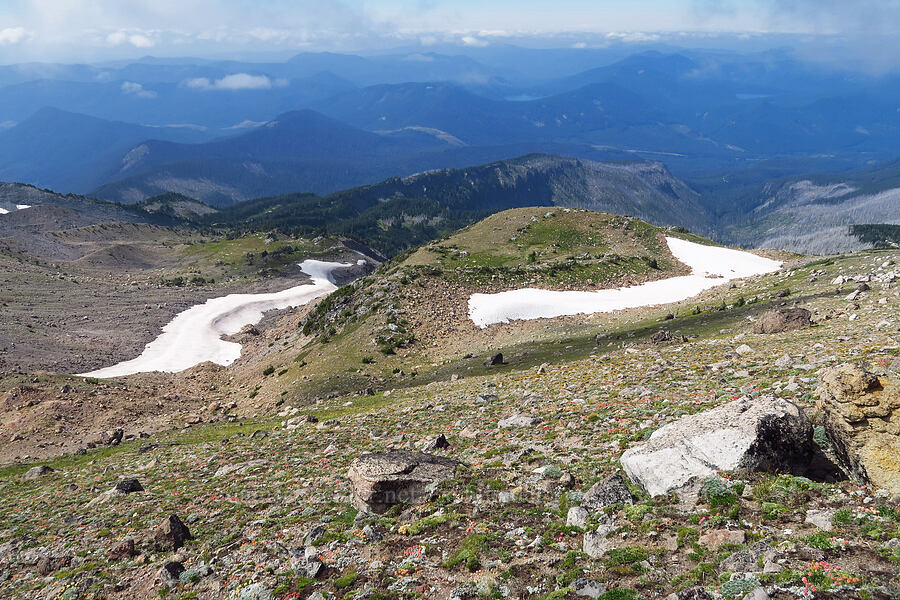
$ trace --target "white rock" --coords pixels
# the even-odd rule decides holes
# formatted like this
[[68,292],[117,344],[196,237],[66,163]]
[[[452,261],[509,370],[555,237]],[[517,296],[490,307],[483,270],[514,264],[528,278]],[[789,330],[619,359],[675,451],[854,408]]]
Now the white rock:
[[613,547],[612,542],[606,538],[615,528],[609,524],[601,524],[596,531],[590,531],[585,533],[583,541],[583,551],[590,557],[596,559],[601,558],[607,551]]
[[771,471],[791,471],[794,465],[807,464],[813,448],[811,422],[795,404],[768,394],[755,399],[740,399],[702,413],[685,417],[662,427],[653,433],[645,444],[628,449],[619,460],[631,480],[641,485],[652,496],[665,494],[684,486],[693,480],[702,480],[724,470],[728,471],[740,468]]
[[540,418],[531,415],[520,413],[521,414],[516,414],[501,420],[498,423],[498,428],[514,428],[534,426],[540,422]]
[[805,522],[813,525],[820,529],[827,531],[831,531],[834,528],[832,523],[835,512],[834,510],[809,510],[806,514]]
[[587,510],[579,506],[580,507],[571,507],[568,512],[566,524],[567,526],[582,527],[585,525],[590,516]]
[[735,349],[735,352],[740,355],[743,356],[750,354],[754,351],[752,348],[746,344],[742,344]]

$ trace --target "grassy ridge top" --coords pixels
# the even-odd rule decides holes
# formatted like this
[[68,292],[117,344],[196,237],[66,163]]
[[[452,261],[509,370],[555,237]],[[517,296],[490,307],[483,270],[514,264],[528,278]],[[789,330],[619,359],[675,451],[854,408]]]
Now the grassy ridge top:
[[662,274],[678,270],[678,265],[669,252],[662,238],[664,229],[633,218],[583,210],[540,207],[530,207],[505,211],[491,216],[444,239],[433,242],[419,249],[403,262],[403,266],[429,266],[440,271],[448,280],[470,286],[508,286],[525,284],[555,287],[590,286],[610,281],[625,274],[644,275]]

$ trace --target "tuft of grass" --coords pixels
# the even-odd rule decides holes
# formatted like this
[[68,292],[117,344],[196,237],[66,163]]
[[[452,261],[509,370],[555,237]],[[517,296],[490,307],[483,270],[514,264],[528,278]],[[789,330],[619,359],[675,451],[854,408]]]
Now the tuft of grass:
[[487,549],[490,538],[487,534],[474,534],[464,539],[459,548],[449,559],[444,562],[444,566],[448,568],[453,568],[463,563],[470,572],[476,572],[480,567],[482,554]]

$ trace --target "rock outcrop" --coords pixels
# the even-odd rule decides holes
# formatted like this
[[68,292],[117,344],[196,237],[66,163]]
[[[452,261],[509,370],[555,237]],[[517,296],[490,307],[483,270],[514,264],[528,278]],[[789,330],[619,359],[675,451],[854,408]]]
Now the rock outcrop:
[[428,486],[453,477],[460,462],[443,457],[403,450],[396,450],[387,453],[365,454],[357,458],[352,464],[348,473],[353,493],[353,504],[357,509],[378,514],[383,513],[395,504],[416,502],[426,494]]
[[685,417],[654,432],[646,443],[626,451],[621,458],[621,463],[627,475],[653,496],[669,493],[695,481],[707,478],[722,470],[746,469],[756,471],[774,471],[797,472],[806,468],[814,455],[813,428],[808,418],[797,406],[785,400],[770,395],[753,399],[743,398],[702,413]]
[[800,329],[812,325],[811,313],[809,310],[801,308],[780,308],[765,312],[759,317],[754,326],[754,332],[758,334],[767,334],[776,333]]
[[900,383],[896,379],[871,373],[861,366],[844,365],[824,373],[818,392],[820,397],[816,405],[823,415],[827,435],[834,447],[835,452],[852,477],[860,483],[869,483],[895,494],[900,494]]

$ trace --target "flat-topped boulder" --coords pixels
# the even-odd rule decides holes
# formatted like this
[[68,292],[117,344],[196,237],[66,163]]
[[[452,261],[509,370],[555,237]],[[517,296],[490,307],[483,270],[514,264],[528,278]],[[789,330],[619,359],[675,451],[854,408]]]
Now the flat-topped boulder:
[[620,459],[626,474],[653,496],[665,494],[714,475],[719,471],[743,469],[754,471],[783,472],[803,471],[814,456],[813,428],[808,418],[796,405],[770,394],[754,399],[743,398],[702,413],[684,417],[655,431],[646,443],[626,451]]
[[353,461],[348,473],[353,493],[353,504],[357,509],[378,514],[383,513],[396,504],[416,502],[426,495],[429,486],[453,477],[460,462],[447,458],[423,453],[404,450],[396,450],[385,453],[364,454]]
[[877,375],[858,365],[843,365],[824,373],[818,390],[819,396],[817,407],[823,415],[826,433],[834,448],[837,456],[857,482],[883,488],[894,494],[900,494],[900,383],[897,379],[884,375]]

